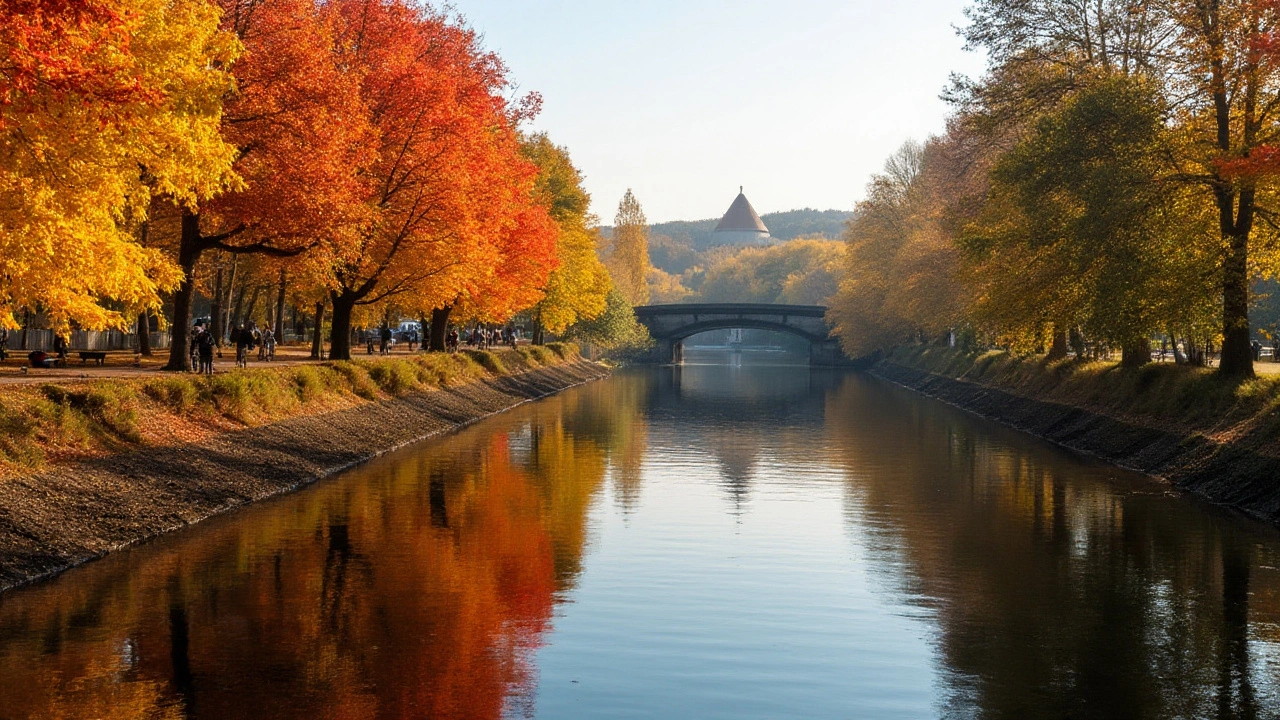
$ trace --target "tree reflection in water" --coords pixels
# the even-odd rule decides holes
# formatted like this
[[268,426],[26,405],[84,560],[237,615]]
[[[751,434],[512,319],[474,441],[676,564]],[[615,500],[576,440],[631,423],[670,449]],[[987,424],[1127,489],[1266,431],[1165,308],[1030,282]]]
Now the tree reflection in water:
[[610,427],[579,434],[572,431],[576,403],[593,404],[590,391],[529,407],[494,424],[373,463],[343,478],[80,569],[46,585],[9,594],[0,606],[0,717],[9,718],[375,718],[494,718],[528,709],[537,678],[529,659],[547,630],[556,596],[570,588],[581,568],[588,509],[603,485],[610,455],[633,453],[619,429],[635,430],[629,418],[618,416]]
[[[1168,493],[1153,481],[1083,461],[937,403],[921,402],[906,391],[852,376],[829,398],[826,413],[832,446],[842,448],[849,471],[849,521],[873,533],[886,581],[933,611],[940,630],[938,643],[949,687],[948,713],[959,717],[1274,718],[1280,709],[1276,676],[1250,660],[1251,647],[1264,645],[1273,656],[1280,648],[1274,633],[1280,616],[1280,575],[1275,572],[1277,541],[1274,531]],[[1266,591],[1259,592],[1258,565],[1265,566]],[[1256,686],[1265,679],[1265,712]]]
[[[0,599],[0,718],[491,718],[533,715],[538,676],[532,657],[548,636],[554,609],[579,583],[593,504],[610,490],[623,524],[647,511],[646,496],[677,502],[711,482],[708,507],[735,515],[733,524],[679,516],[698,527],[688,537],[715,546],[712,528],[743,523],[725,532],[752,533],[751,514],[819,495],[829,498],[831,536],[858,546],[850,561],[874,576],[883,607],[917,609],[930,634],[937,714],[965,718],[1268,718],[1280,716],[1280,543],[1274,531],[1170,495],[1157,483],[1087,461],[872,379],[838,372],[740,367],[668,367],[628,372],[502,416],[463,433],[382,459],[348,476],[87,566],[51,582]],[[715,568],[687,586],[695,596],[742,600],[730,590],[759,570],[715,554],[757,550],[748,539],[717,547],[678,546],[680,561]],[[885,649],[822,645],[834,624],[815,629],[780,607],[760,616],[760,657],[741,661],[767,668],[793,623],[818,647],[856,659]],[[718,652],[717,617],[694,617],[703,646],[682,646],[680,633],[668,634],[647,661],[665,666],[681,651]],[[622,608],[683,600],[637,586]],[[637,564],[660,577],[689,571],[642,552]],[[831,605],[824,618],[876,617],[876,607]],[[821,567],[787,575],[847,583],[842,567]],[[827,593],[824,602],[870,602],[858,594]],[[635,632],[611,614],[600,622],[619,633]],[[733,692],[735,677],[725,677],[716,698]],[[804,564],[809,558],[781,553],[787,564]]]

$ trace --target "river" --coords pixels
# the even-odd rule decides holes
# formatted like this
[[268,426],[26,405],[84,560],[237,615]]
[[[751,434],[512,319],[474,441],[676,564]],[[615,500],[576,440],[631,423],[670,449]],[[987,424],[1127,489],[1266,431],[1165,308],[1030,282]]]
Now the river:
[[773,355],[744,353],[730,359],[691,349],[683,367],[637,368],[494,417],[448,437],[410,447],[312,487],[144,544],[0,598],[0,718],[726,718],[1274,718],[1280,710],[1280,533],[1172,492],[1160,483],[1084,458],[862,374],[768,364]]

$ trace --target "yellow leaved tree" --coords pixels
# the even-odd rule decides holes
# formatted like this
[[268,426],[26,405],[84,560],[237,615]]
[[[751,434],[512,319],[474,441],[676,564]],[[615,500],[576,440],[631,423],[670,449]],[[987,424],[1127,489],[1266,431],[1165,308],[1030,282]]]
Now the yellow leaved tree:
[[599,240],[594,217],[589,214],[590,197],[582,187],[582,175],[573,165],[566,149],[555,145],[543,132],[524,138],[523,152],[539,169],[536,187],[540,202],[545,205],[557,226],[556,251],[559,266],[550,273],[543,298],[533,310],[537,323],[534,342],[541,343],[543,330],[559,335],[577,321],[594,319],[605,311],[607,296],[612,285],[607,270],[597,255],[596,248]]
[[179,203],[193,203],[237,182],[230,171],[234,150],[219,137],[221,99],[231,85],[225,68],[237,57],[236,39],[218,30],[219,11],[204,0],[0,0],[0,215],[0,325],[14,326],[16,313],[28,308],[44,311],[55,328],[66,329],[71,322],[93,329],[130,324],[129,310],[159,306],[159,293],[174,288],[181,276],[160,252],[139,244],[152,200],[163,196]]

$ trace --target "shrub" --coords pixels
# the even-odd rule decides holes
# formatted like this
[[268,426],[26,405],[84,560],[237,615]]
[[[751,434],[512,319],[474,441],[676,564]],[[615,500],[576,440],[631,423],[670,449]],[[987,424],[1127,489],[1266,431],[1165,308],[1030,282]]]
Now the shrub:
[[541,346],[530,346],[527,351],[536,363],[543,366],[548,366],[554,363],[557,356],[554,350],[547,347]]
[[167,406],[175,412],[186,412],[193,408],[201,398],[202,392],[194,380],[185,376],[154,378],[143,385],[143,392],[154,400]]
[[579,349],[577,345],[573,343],[563,342],[554,342],[545,344],[545,348],[552,352],[561,359],[568,359],[579,354]]
[[44,462],[44,453],[39,443],[38,433],[39,427],[35,419],[25,413],[0,405],[0,454],[6,462],[33,468],[39,467]]
[[228,417],[246,425],[255,424],[260,418],[270,420],[289,414],[299,401],[292,385],[283,374],[269,369],[243,370],[212,376],[211,385],[212,398],[218,410]]
[[326,378],[319,367],[313,366],[300,366],[294,370],[293,375],[294,388],[299,400],[304,403],[310,402],[323,395],[329,388],[329,382],[337,378]]
[[454,355],[441,353],[422,354],[415,358],[415,364],[417,365],[419,382],[424,385],[443,386],[449,383],[462,373],[459,363]]
[[505,374],[506,368],[496,354],[487,350],[465,350],[462,354],[470,358],[486,371],[492,374]]
[[368,400],[377,399],[377,386],[370,378],[365,368],[350,361],[343,361],[333,361],[329,366],[337,373],[345,379],[351,391],[358,396]]
[[212,401],[219,412],[241,422],[248,423],[250,416],[250,397],[249,386],[246,375],[238,371],[228,373],[212,375],[210,380]]
[[[56,385],[46,385],[42,387],[43,395],[60,408],[55,414],[55,420],[58,427],[66,432],[68,437],[79,437],[95,431],[106,432],[131,442],[140,441],[137,423],[136,393],[133,388],[124,383],[111,381],[91,383],[86,389],[72,389]],[[84,418],[75,418],[72,413],[79,413]]]
[[416,388],[420,382],[416,366],[410,360],[388,360],[370,364],[367,370],[370,379],[374,382],[385,392],[394,396],[401,396]]

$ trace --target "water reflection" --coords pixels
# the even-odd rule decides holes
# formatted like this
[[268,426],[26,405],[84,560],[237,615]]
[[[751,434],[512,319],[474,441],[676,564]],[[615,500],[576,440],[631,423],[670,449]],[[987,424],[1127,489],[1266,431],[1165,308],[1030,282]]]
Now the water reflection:
[[[753,356],[749,353],[716,353],[706,350],[686,356],[687,364],[659,368],[646,407],[646,422],[655,428],[651,451],[680,457],[690,452],[711,456],[719,470],[720,483],[735,511],[741,511],[750,498],[751,484],[759,460],[765,456],[773,462],[804,463],[816,449],[808,442],[797,442],[797,436],[814,434],[823,425],[825,397],[846,374],[834,371],[778,364],[772,355]],[[746,364],[712,363],[717,357],[747,358]]]
[[[1026,441],[1013,432],[979,423],[939,404],[913,402],[897,389],[852,378],[831,398],[827,413],[832,432],[851,469],[850,520],[887,554],[905,556],[909,577],[900,576],[902,566],[885,564],[893,582],[934,610],[940,630],[938,647],[948,674],[948,711],[956,716],[1007,717],[1239,718],[1274,717],[1278,709],[1274,633],[1278,616],[1275,532],[1169,494],[1160,485]],[[1266,606],[1258,606],[1260,581],[1268,584]]]
[[563,420],[574,415],[571,401],[552,401],[506,423],[374,464],[344,479],[81,569],[50,584],[5,596],[0,612],[0,718],[171,717],[361,718],[366,717],[494,718],[529,703],[536,678],[529,658],[546,633],[556,595],[568,589],[581,569],[588,508],[602,486],[612,436],[606,428],[596,439],[574,437]]
[[1280,714],[1280,541],[1274,531],[1168,494],[1162,485],[1079,458],[864,376],[749,364],[637,369],[518,410],[449,438],[387,457],[340,479],[133,550],[0,599],[0,718],[593,718],[939,717],[978,718],[1270,718]]

